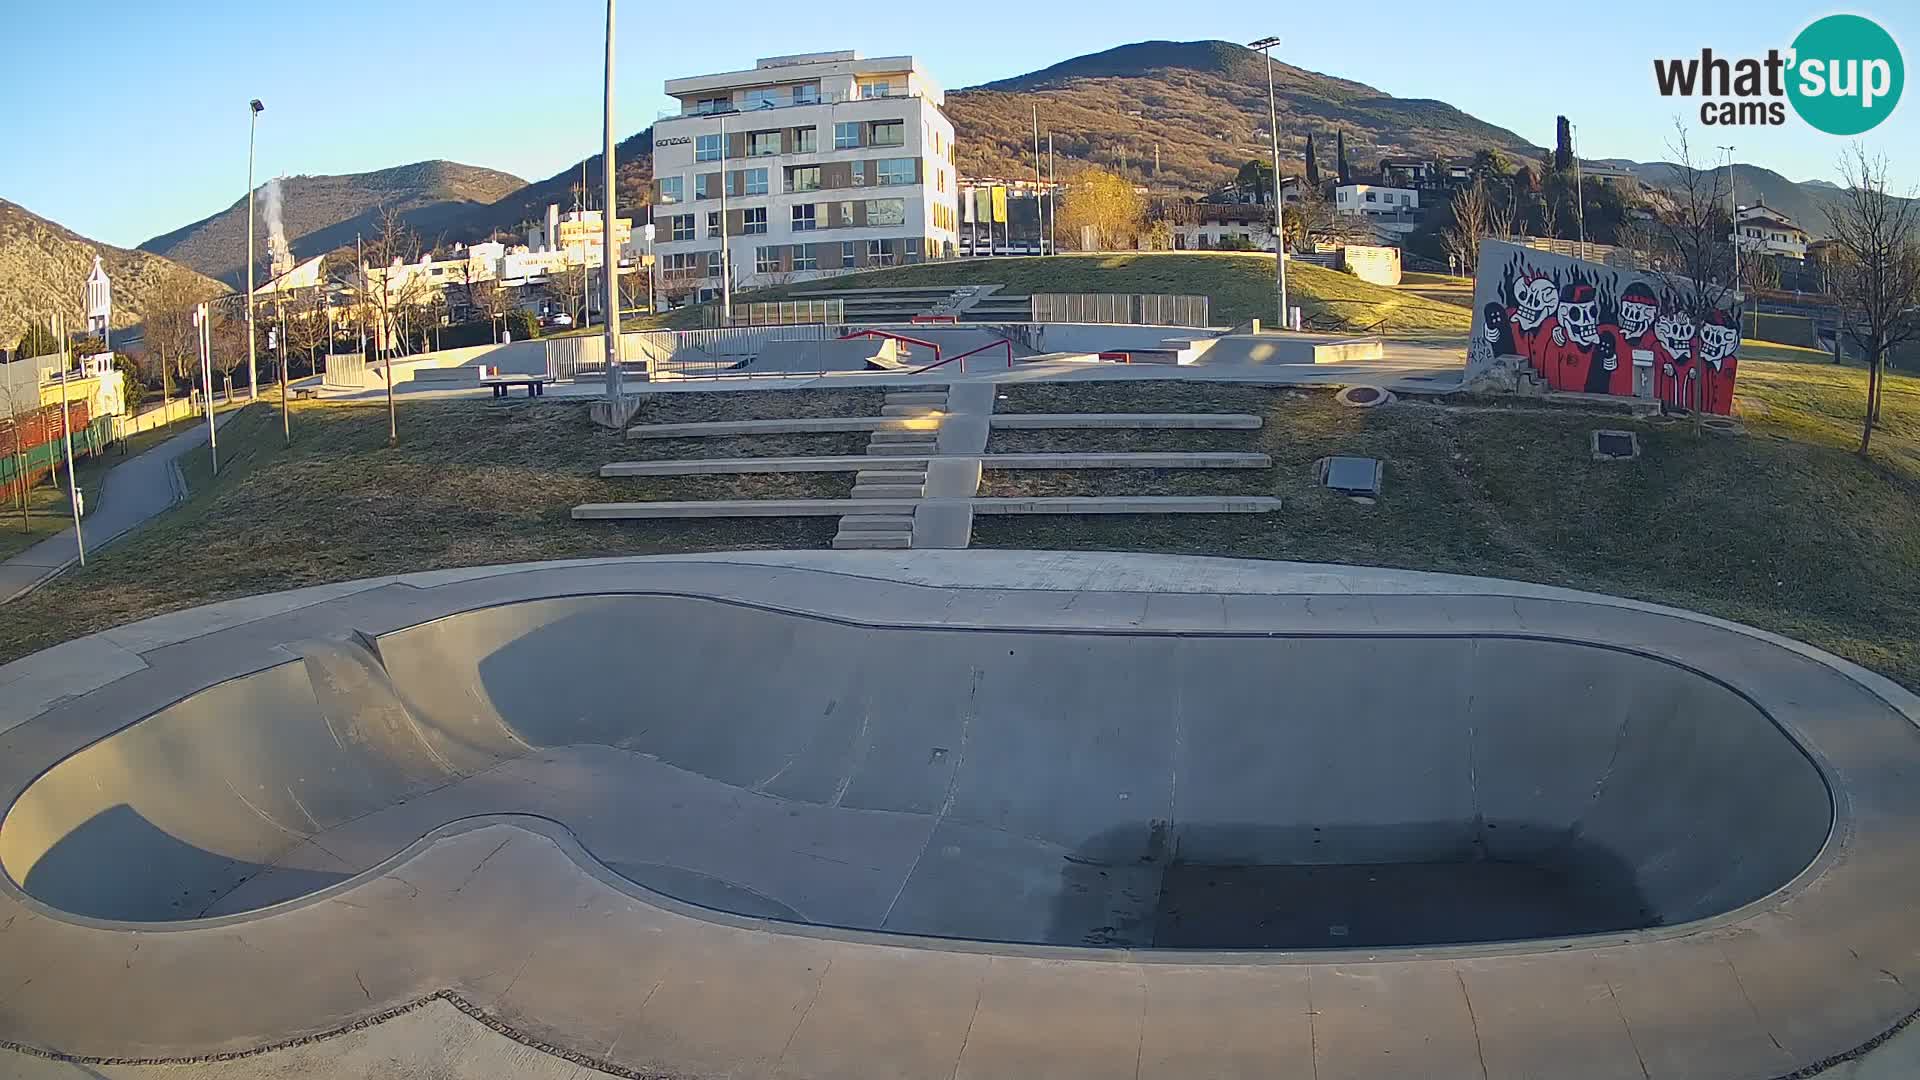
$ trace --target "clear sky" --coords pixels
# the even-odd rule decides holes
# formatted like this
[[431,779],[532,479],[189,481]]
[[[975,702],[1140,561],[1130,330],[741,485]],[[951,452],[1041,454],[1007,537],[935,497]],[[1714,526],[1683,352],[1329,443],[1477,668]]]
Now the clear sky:
[[[434,157],[497,168],[533,181],[550,175],[598,147],[604,6],[594,0],[332,0],[299,3],[3,0],[11,45],[0,76],[0,195],[96,239],[128,247],[222,209],[246,191],[247,99],[264,98],[256,166],[259,175],[365,171]],[[622,136],[642,129],[670,104],[660,91],[665,78],[750,67],[757,56],[854,47],[868,55],[914,53],[944,87],[956,88],[1036,69],[1075,55],[1151,38],[1247,40],[1281,34],[1280,59],[1406,96],[1436,98],[1548,146],[1557,112],[1576,121],[1583,156],[1663,159],[1677,111],[1697,127],[1696,106],[1657,96],[1652,58],[1697,55],[1702,45],[1734,57],[1785,47],[1812,18],[1846,9],[1875,18],[1901,42],[1909,65],[1920,59],[1920,4],[1874,0],[1844,8],[1766,0],[1578,5],[1371,0],[1357,5],[1298,5],[1293,17],[1251,0],[1172,8],[1162,0],[1102,0],[1097,5],[978,0],[956,7],[797,5],[788,0],[664,4],[627,2],[618,34],[618,114]],[[1798,179],[1831,178],[1844,141],[1790,119],[1783,128],[1698,129],[1696,147],[1734,142],[1738,158]],[[1910,90],[1891,118],[1867,136],[1868,147],[1891,156],[1900,185],[1920,182],[1920,164],[1901,159],[1920,143],[1920,90]]]

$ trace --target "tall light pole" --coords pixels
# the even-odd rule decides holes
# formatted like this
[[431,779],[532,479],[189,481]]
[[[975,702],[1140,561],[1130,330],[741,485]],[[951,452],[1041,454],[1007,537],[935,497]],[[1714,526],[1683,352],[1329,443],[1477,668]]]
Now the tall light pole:
[[1280,157],[1277,127],[1277,111],[1271,54],[1271,48],[1281,43],[1279,37],[1269,36],[1250,43],[1248,47],[1261,50],[1266,58],[1270,113],[1270,135],[1272,154],[1272,198],[1274,209],[1275,264],[1276,286],[1279,324],[1282,328],[1289,328],[1285,266],[1283,200],[1281,196]]
[[728,143],[725,114],[719,120],[720,159],[721,167],[719,174],[719,195],[720,255],[722,283],[721,294],[721,326],[732,326],[732,281],[728,227],[728,195],[727,151]]
[[606,361],[605,390],[616,422],[620,419],[623,396],[619,349],[620,329],[617,276],[618,268],[618,251],[615,238],[615,110],[614,87],[615,57],[615,0],[607,0],[607,18],[605,42],[603,162],[603,270],[605,281],[604,321],[606,338]]
[[254,183],[253,177],[255,136],[258,114],[264,110],[264,104],[257,98],[250,100],[249,146],[248,163],[246,292],[247,296],[246,328],[248,343],[249,401],[257,399],[257,366],[254,327],[254,277],[255,238]]
[[1576,215],[1578,236],[1581,246],[1581,259],[1588,258],[1584,225],[1583,169],[1577,147],[1578,142],[1577,125],[1569,123],[1570,154],[1576,177]]
[[1736,148],[1733,144],[1718,147],[1726,156],[1731,207],[1730,219],[1731,223],[1730,237],[1732,245],[1733,286],[1736,298],[1741,294],[1738,208],[1737,195],[1735,191],[1734,166],[1733,154]]

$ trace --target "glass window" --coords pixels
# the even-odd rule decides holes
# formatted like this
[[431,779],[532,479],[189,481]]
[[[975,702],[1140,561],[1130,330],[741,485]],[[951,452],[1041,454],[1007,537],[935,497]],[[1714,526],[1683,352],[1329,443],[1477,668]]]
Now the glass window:
[[1376,193],[1371,191],[1365,192],[1365,202],[1376,202]]
[[672,176],[659,178],[659,201],[664,204],[678,203],[684,200],[684,178],[680,176]]
[[697,135],[696,140],[695,161],[701,161],[721,160],[723,148],[722,135],[716,134]]
[[862,99],[883,98],[891,96],[893,87],[889,81],[862,83],[861,90]]
[[672,241],[686,241],[695,239],[695,215],[687,214],[673,216],[671,220],[672,224]]
[[861,144],[860,134],[862,125],[857,122],[835,123],[834,134],[834,149],[841,149],[858,148]]
[[791,227],[792,231],[811,231],[817,228],[816,206],[812,204],[802,204],[791,207],[792,222]]
[[869,145],[878,146],[904,146],[904,122],[896,121],[879,121],[871,123]]
[[784,104],[784,98],[781,92],[775,88],[757,88],[746,91],[743,105],[744,109],[769,108]]
[[732,102],[730,97],[700,98],[695,105],[695,112],[700,113],[727,112],[732,111]]
[[748,137],[747,156],[771,156],[780,154],[780,133],[777,131],[751,132]]
[[818,262],[816,248],[812,243],[793,246],[793,270],[798,271],[809,271],[818,269]]
[[876,184],[881,185],[898,185],[915,183],[915,160],[911,158],[894,158],[892,159],[881,159],[876,163],[877,175]]
[[867,256],[869,265],[891,265],[894,260],[892,250],[887,240],[868,240],[867,245]]
[[790,167],[787,176],[787,191],[792,192],[806,192],[819,190],[821,183],[821,171],[818,166]]
[[744,195],[764,195],[768,193],[768,170],[763,168],[744,170],[742,174],[742,191]]
[[794,129],[794,153],[814,153],[817,149],[817,127],[806,127]]
[[818,83],[798,84],[792,88],[792,99],[795,104],[816,104],[820,102],[820,89]]
[[778,272],[780,268],[780,258],[777,247],[761,246],[756,248],[755,261],[755,272],[764,274]]
[[712,211],[707,214],[707,234],[710,238],[719,236],[721,227],[721,214],[717,211]]
[[850,201],[843,201],[838,204],[837,218],[842,225],[851,225],[854,220],[854,203]]
[[905,201],[901,199],[884,199],[867,201],[867,226],[891,226],[905,224]]
[[841,243],[842,253],[842,266],[851,266],[856,265],[859,247],[858,242],[849,241]]
[[768,230],[766,207],[761,207],[744,210],[742,233],[747,234],[765,234]]
[[718,182],[720,174],[695,174],[695,196],[696,200],[719,198]]

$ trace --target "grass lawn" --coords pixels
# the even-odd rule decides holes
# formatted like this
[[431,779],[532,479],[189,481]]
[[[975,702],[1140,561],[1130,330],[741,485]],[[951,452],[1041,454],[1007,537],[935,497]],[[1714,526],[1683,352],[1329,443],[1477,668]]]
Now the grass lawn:
[[1474,280],[1467,276],[1455,276],[1446,274],[1408,271],[1403,273],[1398,289],[1438,302],[1471,309],[1473,300]]
[[[1888,429],[1875,435],[1880,452],[1868,463],[1852,454],[1844,410],[1860,408],[1863,372],[1758,363],[1744,390],[1769,403],[1769,417],[1748,421],[1749,436],[1694,435],[1688,421],[1641,421],[1557,411],[1457,408],[1408,401],[1375,411],[1342,408],[1327,393],[1245,386],[1117,383],[1074,387],[1035,385],[1010,388],[1002,408],[1051,411],[1062,391],[1085,395],[1084,409],[1254,412],[1267,418],[1261,431],[1211,433],[1186,448],[1265,451],[1275,460],[1272,470],[988,472],[983,485],[996,495],[1208,492],[1279,495],[1286,506],[1280,514],[1183,517],[980,517],[973,540],[980,547],[1154,551],[1360,564],[1499,576],[1634,597],[1717,614],[1806,640],[1920,689],[1920,472],[1896,467],[1920,445],[1920,395],[1920,380],[1887,389]],[[1370,507],[1333,494],[1313,483],[1313,462],[1333,452],[1381,457],[1386,462],[1384,498]],[[992,450],[1057,449],[1154,449],[1125,432],[997,433]],[[1633,429],[1643,439],[1643,456],[1632,463],[1594,463],[1588,457],[1589,432],[1597,427]]]
[[[1223,326],[1257,318],[1273,323],[1273,257],[1268,254],[1220,252],[1161,252],[1016,258],[971,259],[911,265],[792,285],[737,293],[735,303],[771,301],[816,291],[998,283],[1013,295],[1045,292],[1169,293],[1209,296],[1211,320]],[[1345,273],[1308,264],[1288,263],[1290,302],[1300,305],[1309,320],[1325,320],[1344,330],[1399,334],[1466,333],[1471,313],[1459,306],[1368,283]],[[700,309],[690,308],[675,312],[668,320],[679,329],[702,326]]]

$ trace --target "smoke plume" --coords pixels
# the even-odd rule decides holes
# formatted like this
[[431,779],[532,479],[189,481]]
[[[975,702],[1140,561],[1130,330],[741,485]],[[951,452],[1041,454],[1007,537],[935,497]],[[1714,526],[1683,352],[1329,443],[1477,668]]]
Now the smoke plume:
[[281,184],[280,178],[275,177],[267,182],[264,189],[264,215],[268,231],[272,273],[277,275],[291,269],[293,261],[290,249],[285,236]]

